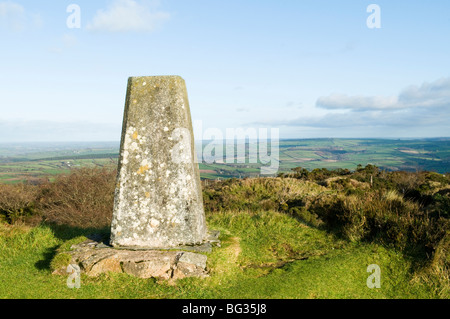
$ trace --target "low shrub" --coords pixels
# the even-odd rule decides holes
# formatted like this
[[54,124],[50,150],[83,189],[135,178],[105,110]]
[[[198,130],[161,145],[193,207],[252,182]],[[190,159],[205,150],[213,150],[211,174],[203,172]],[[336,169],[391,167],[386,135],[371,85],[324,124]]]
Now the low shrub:
[[113,170],[94,168],[74,169],[69,175],[59,175],[54,182],[49,182],[41,186],[42,200],[40,204],[40,208],[45,222],[78,227],[91,228],[89,227],[99,228],[107,226],[111,223],[114,199],[116,172]]
[[289,209],[289,214],[294,217],[302,221],[311,226],[316,227],[320,227],[323,223],[323,221],[319,218],[317,214],[312,213],[304,207],[293,207]]
[[337,194],[326,196],[320,196],[307,207],[309,211],[316,214],[324,222],[324,226],[329,230],[351,241],[357,241],[362,240],[371,241],[375,240],[384,244],[391,245],[401,250],[410,251],[420,255],[425,259],[432,255],[437,248],[437,244],[442,240],[450,226],[449,219],[442,217],[434,217],[426,213],[418,203],[406,199],[394,190],[388,191],[369,191],[363,195],[349,195]]
[[305,206],[303,202],[308,194],[317,194],[326,189],[312,182],[304,181],[300,181],[294,178],[258,178],[260,179],[227,180],[210,183],[203,185],[203,195],[205,210],[208,213],[233,210],[243,211],[254,210],[252,211],[269,210],[274,210],[282,212],[288,212],[291,207]]
[[36,205],[39,193],[39,189],[35,186],[21,183],[21,184],[8,185],[0,184],[0,220],[3,220],[8,223],[13,224],[19,222],[23,222],[37,214]]

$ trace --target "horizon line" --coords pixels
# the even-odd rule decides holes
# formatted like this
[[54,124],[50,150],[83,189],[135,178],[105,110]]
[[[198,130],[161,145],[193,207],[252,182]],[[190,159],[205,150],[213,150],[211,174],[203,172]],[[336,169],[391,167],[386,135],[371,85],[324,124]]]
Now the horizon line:
[[[434,137],[319,137],[297,138],[279,138],[279,141],[305,140],[334,140],[338,139],[355,140],[418,140],[435,139],[439,139],[450,140],[450,136],[438,136]],[[26,141],[4,142],[0,141],[0,144],[42,144],[44,143],[48,144],[52,143],[56,144],[67,143],[120,143],[120,140],[103,140],[91,141],[71,140],[66,141]],[[196,139],[195,142],[206,141],[214,141],[214,139]],[[232,139],[222,139],[227,141]],[[237,141],[242,140],[241,138]],[[254,140],[253,138],[249,140]]]

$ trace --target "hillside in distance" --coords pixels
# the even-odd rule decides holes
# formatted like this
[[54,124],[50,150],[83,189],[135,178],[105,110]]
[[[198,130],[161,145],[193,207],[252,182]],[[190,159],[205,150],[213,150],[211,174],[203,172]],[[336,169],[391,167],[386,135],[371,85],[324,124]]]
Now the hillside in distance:
[[[311,170],[318,168],[355,170],[358,165],[365,166],[371,164],[388,171],[402,170],[407,171],[432,171],[444,174],[450,172],[450,138],[436,138],[432,139],[287,139],[279,141],[279,160],[277,173],[284,173],[289,172],[296,167],[302,167]],[[105,167],[116,167],[119,153],[119,142],[108,142],[84,143],[42,143],[0,144],[0,183],[14,183],[26,180],[35,181],[69,171],[74,168],[90,166]],[[219,160],[212,160],[211,155],[206,152],[202,152],[208,145],[208,141],[203,141],[203,147],[197,146],[200,171],[202,179],[234,178],[254,177],[260,175],[262,163],[250,163],[247,151],[245,159],[237,157],[237,150],[233,157],[235,163],[225,163]],[[245,149],[249,150],[250,144],[246,143]],[[224,145],[224,157],[226,153]]]

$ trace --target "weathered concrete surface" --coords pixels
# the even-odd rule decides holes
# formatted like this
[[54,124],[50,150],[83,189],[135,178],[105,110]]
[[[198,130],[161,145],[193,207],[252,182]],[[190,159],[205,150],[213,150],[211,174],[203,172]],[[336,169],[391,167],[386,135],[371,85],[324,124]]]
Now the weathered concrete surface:
[[[191,252],[181,251],[169,251],[151,250],[145,251],[119,250],[112,248],[97,248],[105,246],[88,240],[87,242],[72,246],[72,250],[64,253],[71,254],[71,259],[70,264],[79,266],[82,272],[89,276],[97,276],[102,273],[112,272],[119,273],[126,273],[141,278],[156,278],[160,280],[175,280],[190,277],[207,277],[208,273],[206,269],[207,256]],[[66,275],[66,266],[56,270],[55,269],[54,274]]]
[[133,77],[129,79],[123,125],[119,166],[111,231],[111,245],[115,247],[132,247],[149,249],[175,247],[182,245],[197,245],[204,242],[207,234],[198,166],[195,160],[194,141],[190,111],[185,83],[180,76],[162,76],[160,77]]

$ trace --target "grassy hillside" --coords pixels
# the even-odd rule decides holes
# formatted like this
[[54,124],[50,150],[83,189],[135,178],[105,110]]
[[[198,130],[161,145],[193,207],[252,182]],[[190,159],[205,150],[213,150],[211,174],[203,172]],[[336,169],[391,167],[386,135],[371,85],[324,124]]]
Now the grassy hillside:
[[[108,237],[112,208],[115,172],[110,170],[92,169],[73,170],[69,176],[58,176],[54,181],[36,185],[0,185],[0,264],[0,298],[268,298],[450,298],[449,270],[450,262],[449,192],[450,188],[449,178],[435,173],[386,173],[373,166],[367,166],[354,172],[321,170],[309,171],[299,168],[290,174],[275,178],[233,179],[222,181],[204,181],[203,190],[208,227],[221,231],[222,247],[215,247],[208,259],[210,277],[205,279],[188,278],[179,281],[174,285],[149,279],[140,279],[121,274],[108,274],[93,278],[83,276],[80,289],[70,290],[66,285],[67,277],[52,275],[58,249],[85,240],[91,233],[100,233]],[[366,284],[368,276],[367,267],[376,263],[381,269],[381,289],[369,289]]]
[[[222,247],[214,249],[208,260],[211,276],[206,279],[180,279],[175,286],[164,282],[159,283],[152,279],[140,279],[122,274],[108,274],[95,278],[82,276],[80,289],[67,289],[65,276],[52,276],[50,264],[57,248],[72,239],[82,240],[89,230],[40,226],[32,228],[21,226],[0,225],[0,266],[2,270],[0,284],[0,298],[167,298],[263,298],[438,298],[443,293],[414,275],[413,262],[399,252],[374,244],[349,244],[335,239],[327,233],[305,225],[292,217],[274,212],[242,213],[225,213],[221,216],[208,217],[208,226],[222,231]],[[367,266],[376,263],[382,268],[382,289],[369,289],[366,285],[368,274],[366,270]]]

